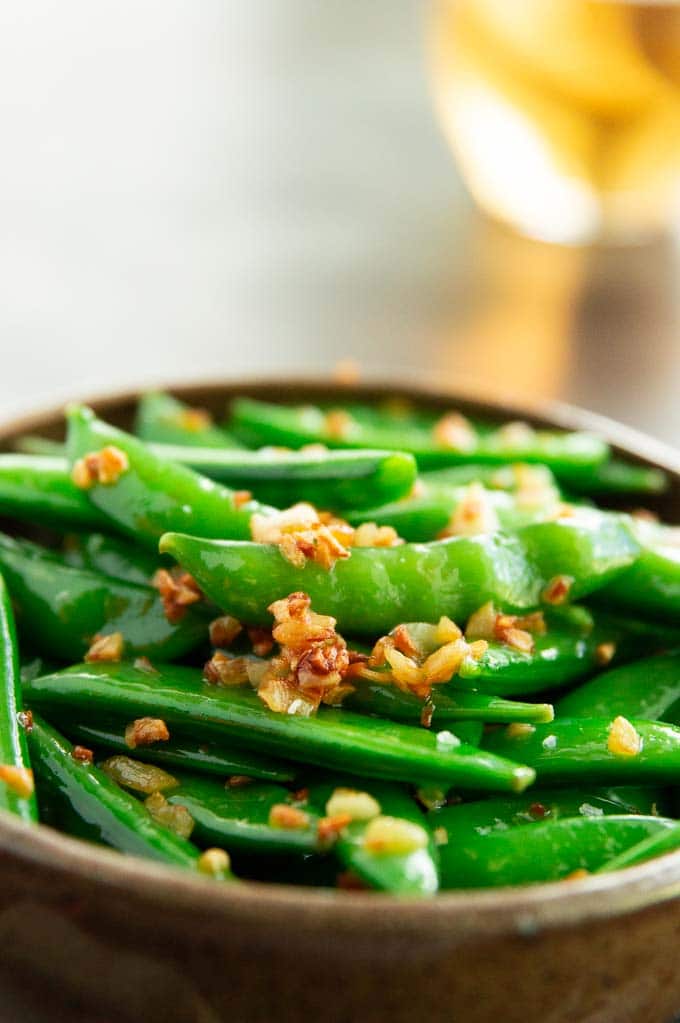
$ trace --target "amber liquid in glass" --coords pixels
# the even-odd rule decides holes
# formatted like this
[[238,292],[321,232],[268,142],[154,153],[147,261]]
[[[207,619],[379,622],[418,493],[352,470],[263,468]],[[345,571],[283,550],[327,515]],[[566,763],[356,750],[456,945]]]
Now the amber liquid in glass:
[[535,238],[575,244],[599,240],[626,242],[641,240],[668,227],[680,208],[680,0],[639,2],[625,0],[433,0],[430,43],[432,76],[438,110],[465,180],[478,202],[489,212]]

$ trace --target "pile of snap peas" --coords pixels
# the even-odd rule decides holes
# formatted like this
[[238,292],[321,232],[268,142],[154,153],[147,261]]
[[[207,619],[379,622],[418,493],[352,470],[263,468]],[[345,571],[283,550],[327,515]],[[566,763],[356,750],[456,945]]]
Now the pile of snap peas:
[[[260,880],[428,897],[442,890],[562,881],[633,865],[680,847],[680,545],[674,527],[609,506],[638,508],[665,491],[663,472],[620,460],[595,436],[465,420],[398,400],[299,407],[238,397],[223,425],[163,392],[142,395],[130,434],[106,423],[87,407],[69,407],[64,443],[28,435],[0,457],[0,811],[54,826],[65,833],[231,884]],[[257,686],[280,670],[283,643],[272,637],[272,608],[292,595],[303,598],[333,633],[344,667],[337,698],[306,704],[300,674],[300,700],[275,711]],[[390,528],[388,544],[349,547],[330,564],[286,555],[285,545],[253,540],[253,521],[270,523],[301,502],[349,534],[367,524]],[[448,676],[412,686],[375,653],[384,642],[415,672],[445,644],[435,639],[444,624],[464,652]],[[493,625],[480,644],[471,642],[481,608]],[[228,666],[223,678],[205,665]]]

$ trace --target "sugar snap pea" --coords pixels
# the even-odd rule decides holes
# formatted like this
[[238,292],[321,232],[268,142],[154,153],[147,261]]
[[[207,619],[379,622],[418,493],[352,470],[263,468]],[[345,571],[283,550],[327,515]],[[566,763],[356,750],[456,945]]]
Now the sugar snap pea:
[[[295,765],[256,754],[244,749],[230,749],[228,745],[214,742],[197,742],[187,738],[175,739],[171,736],[170,740],[147,746],[140,746],[134,749],[134,758],[181,770],[222,776],[237,776],[272,782],[283,783],[293,781],[298,771]],[[69,714],[56,718],[64,734],[88,747],[123,753],[130,752],[124,736],[125,724],[112,721],[103,724],[86,722]]]
[[4,579],[0,575],[0,810],[6,810],[28,821],[34,821],[38,818],[25,731],[21,726],[19,716],[22,709],[21,681],[14,619],[9,594]]
[[205,639],[207,619],[190,607],[180,621],[172,623],[167,619],[157,590],[89,571],[69,567],[51,552],[32,544],[0,534],[0,567],[16,607],[18,626],[37,651],[48,657],[71,661],[81,658],[97,634],[122,633],[126,655],[140,654],[170,660],[188,652]]
[[330,708],[321,708],[316,716],[307,718],[274,713],[265,708],[254,692],[239,688],[219,688],[205,684],[197,670],[169,664],[153,675],[127,664],[82,664],[25,683],[25,702],[49,713],[69,710],[83,718],[112,714],[132,719],[147,714],[163,718],[171,729],[188,731],[194,740],[222,740],[238,747],[321,766],[364,773],[369,776],[406,781],[430,779],[480,790],[521,791],[533,781],[533,771],[458,741],[449,732],[439,733]]
[[206,536],[244,538],[250,538],[250,520],[253,513],[267,514],[272,510],[254,501],[241,502],[235,492],[183,466],[154,454],[142,441],[99,420],[89,408],[72,407],[69,412],[68,449],[71,466],[87,455],[107,447],[116,447],[125,457],[127,465],[115,482],[104,485],[98,482],[85,491],[92,505],[120,530],[130,534],[139,542],[155,549],[159,537],[168,529],[189,529]]
[[577,870],[595,871],[611,858],[650,836],[659,836],[675,826],[674,820],[654,816],[607,814],[600,816],[580,816],[549,820],[531,825],[530,838],[523,827],[491,830],[483,835],[471,828],[463,840],[457,831],[450,841],[440,847],[442,888],[471,888],[532,883],[564,879]]
[[33,763],[40,782],[48,788],[55,789],[79,819],[85,832],[91,837],[121,851],[194,870],[197,866],[199,851],[195,846],[154,822],[144,806],[114,783],[96,765],[74,758],[72,745],[35,714],[28,738]]
[[152,581],[156,572],[164,563],[165,559],[145,548],[141,548],[127,539],[111,536],[101,533],[94,532],[86,534],[69,534],[64,540],[63,555],[65,563],[75,568],[99,572],[117,579],[148,586]]
[[680,624],[680,546],[677,530],[662,525],[635,520],[632,525],[642,551],[632,566],[605,587],[600,598],[606,606],[630,610],[640,616],[649,616],[654,620],[660,620]]
[[1,453],[0,458],[0,515],[57,527],[92,529],[101,529],[107,520],[89,501],[83,491],[77,488],[67,472],[64,457],[59,457]]
[[597,464],[607,458],[608,448],[604,442],[588,434],[529,431],[513,438],[493,428],[473,429],[463,450],[437,443],[434,427],[438,417],[434,414],[395,417],[366,407],[350,408],[340,430],[323,409],[313,406],[296,407],[279,405],[240,397],[231,404],[231,427],[250,444],[279,444],[297,448],[308,443],[322,442],[332,447],[391,449],[412,452],[422,467],[452,465],[464,462],[540,462],[553,468]]
[[558,576],[568,577],[572,600],[596,590],[633,562],[640,550],[624,517],[584,509],[572,517],[527,526],[513,534],[495,533],[470,538],[464,537],[421,545],[411,544],[389,548],[357,548],[347,560],[337,562],[330,571],[310,562],[300,569],[292,565],[275,546],[214,540],[172,532],[163,536],[159,550],[172,555],[196,579],[205,593],[216,603],[240,619],[257,625],[269,623],[268,606],[283,594],[302,590],[309,594],[317,611],[335,616],[340,629],[360,633],[386,633],[398,622],[410,620],[437,621],[442,614],[462,621],[489,599],[505,610],[531,609],[537,606],[549,581]]
[[350,778],[321,779],[309,781],[309,804],[319,815],[323,814],[333,793],[342,788],[366,793],[376,801],[379,814],[415,827],[420,842],[413,842],[413,849],[374,851],[366,841],[367,831],[373,818],[352,821],[341,830],[333,847],[333,853],[345,867],[371,888],[404,896],[431,896],[439,889],[439,862],[438,851],[428,823],[411,796],[400,786],[394,783]]
[[[507,700],[497,696],[472,690],[461,691],[453,685],[438,685],[433,688],[431,703],[433,708],[432,723],[435,728],[439,723],[476,721],[489,722],[548,722],[553,720],[554,714],[551,703],[531,703]],[[343,704],[347,708],[392,719],[418,723],[425,707],[423,700],[392,685],[359,680],[354,683],[355,691],[346,697]]]
[[559,715],[569,717],[601,717],[621,715],[677,723],[680,712],[680,649],[675,651],[636,661],[601,674],[563,696],[557,705]]
[[146,442],[220,449],[236,449],[240,447],[236,439],[225,430],[213,424],[211,417],[205,410],[192,408],[187,404],[164,392],[153,391],[142,394],[138,400],[134,430],[135,434]]
[[613,717],[558,718],[549,725],[528,725],[525,729],[510,726],[485,737],[484,747],[502,756],[515,758],[534,767],[539,783],[572,784],[583,781],[614,784],[675,783],[680,769],[680,729],[668,724],[634,718],[629,721],[635,732],[623,751],[617,739]]
[[680,848],[680,823],[675,822],[673,827],[649,835],[636,844],[625,849],[601,865],[598,872],[607,872],[623,869],[646,861],[652,858],[676,851]]

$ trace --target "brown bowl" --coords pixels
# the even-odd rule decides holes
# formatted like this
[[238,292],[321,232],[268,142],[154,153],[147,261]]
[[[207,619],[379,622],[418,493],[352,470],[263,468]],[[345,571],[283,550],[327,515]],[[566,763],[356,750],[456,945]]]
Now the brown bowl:
[[[31,828],[4,816],[0,827],[0,1020],[180,1021],[187,1023],[299,1021],[419,1023],[540,1020],[544,1023],[666,1023],[680,1008],[680,976],[674,951],[680,938],[680,852],[615,874],[547,885],[444,894],[431,901],[397,900],[387,896],[253,883],[224,887],[71,839],[43,826]],[[405,387],[343,387],[311,382],[279,380],[172,388],[178,396],[219,413],[233,394],[314,399],[402,394],[441,408],[456,406],[465,413],[599,431],[622,454],[641,463],[663,467],[671,477],[671,489],[657,505],[668,521],[680,521],[680,459],[674,452],[626,428],[578,410],[550,404],[533,408]],[[0,430],[2,446],[26,430],[60,436],[61,409],[6,423]],[[135,395],[125,394],[92,402],[108,419],[129,426]]]

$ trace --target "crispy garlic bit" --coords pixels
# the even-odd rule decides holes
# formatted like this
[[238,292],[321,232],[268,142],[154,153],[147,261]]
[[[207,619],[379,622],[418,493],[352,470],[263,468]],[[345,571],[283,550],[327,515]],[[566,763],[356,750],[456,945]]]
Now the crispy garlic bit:
[[493,532],[500,528],[500,523],[493,502],[493,498],[487,489],[480,483],[475,481],[468,485],[464,496],[454,509],[447,525],[438,535],[439,540],[454,536],[472,536],[484,533]]
[[325,807],[326,815],[331,818],[344,815],[348,817],[348,821],[367,821],[381,814],[381,807],[377,800],[367,792],[340,787],[334,790]]
[[236,617],[227,614],[217,618],[212,621],[209,626],[209,635],[211,644],[216,647],[229,647],[236,638],[242,631],[243,627]]
[[324,431],[329,437],[340,440],[347,439],[351,436],[356,427],[355,421],[349,413],[343,409],[331,409],[326,414],[324,420]]
[[164,720],[150,717],[143,717],[130,722],[125,729],[125,742],[129,749],[134,749],[140,746],[148,746],[160,741],[168,741],[171,736]]
[[605,642],[598,644],[595,650],[595,660],[598,666],[606,666],[612,661],[616,654],[616,644],[613,642]]
[[619,714],[610,725],[607,744],[607,748],[610,753],[620,756],[636,756],[642,751],[643,740],[631,722]]
[[253,496],[251,491],[247,490],[238,490],[233,492],[233,503],[235,508],[238,509],[249,503],[252,499]]
[[198,872],[217,878],[223,876],[229,872],[231,868],[231,863],[230,858],[227,852],[220,848],[209,848],[202,853],[197,862]]
[[88,764],[92,764],[94,760],[94,755],[92,750],[81,745],[75,745],[71,752],[72,759],[80,763]]
[[225,687],[242,686],[250,683],[255,685],[260,666],[248,661],[245,657],[230,656],[220,651],[216,651],[212,658],[204,665],[203,674],[205,681],[213,685]]
[[541,596],[543,601],[551,605],[559,605],[564,604],[567,600],[574,581],[573,577],[566,575],[559,575],[552,578],[548,583]]
[[84,658],[85,662],[119,662],[122,658],[124,643],[122,633],[117,632],[105,635],[96,634]]
[[107,446],[97,452],[91,452],[75,462],[72,471],[72,480],[78,488],[86,490],[97,484],[107,486],[115,484],[123,473],[129,469],[129,461],[126,453],[114,446]]
[[204,595],[191,575],[180,568],[176,567],[171,570],[160,569],[153,575],[152,584],[159,591],[166,618],[171,623],[178,623],[184,616],[189,606],[201,600]]
[[140,762],[125,755],[117,754],[110,757],[100,765],[102,770],[115,782],[122,787],[149,795],[164,790],[177,787],[179,783],[176,778],[157,766]]
[[508,739],[522,739],[529,738],[535,731],[535,726],[529,723],[517,722],[513,722],[506,726],[505,733]]
[[551,473],[543,466],[537,466],[524,463],[519,463],[512,466],[512,470],[516,505],[523,510],[531,510],[556,507],[559,505],[559,492],[555,484]]
[[153,820],[183,838],[189,839],[196,823],[186,807],[169,803],[161,792],[155,792],[146,799],[144,804]]
[[468,641],[477,640],[495,641],[503,643],[521,652],[530,653],[534,650],[534,636],[546,634],[546,624],[542,612],[538,611],[523,616],[511,615],[497,611],[493,603],[489,601],[472,614],[468,621],[465,634]]
[[344,639],[335,632],[336,619],[313,613],[309,596],[298,591],[268,607],[275,620],[272,636],[280,647],[278,654],[268,663],[259,683],[258,696],[272,711],[307,716],[313,714],[321,702],[337,706],[354,687],[343,682],[351,663]]
[[259,657],[266,657],[273,649],[274,643],[271,630],[257,627],[249,627],[247,630],[248,637],[252,645],[253,653]]
[[[466,659],[480,660],[487,648],[487,643],[481,640],[470,643],[463,637],[461,631],[453,621],[443,616],[436,625],[417,626],[427,642],[418,639],[406,624],[400,624],[388,635],[380,638],[376,643],[368,659],[357,656],[353,657],[347,677],[361,678],[386,684],[392,684],[403,691],[412,693],[425,700],[430,696],[433,685],[449,681],[459,670]],[[431,722],[431,714],[427,714],[424,723],[427,728]]]
[[0,765],[0,783],[4,783],[7,788],[16,795],[21,798],[28,798],[32,796],[34,792],[34,776],[32,770],[24,767],[19,767],[12,765]]
[[406,820],[389,816],[377,816],[369,822],[364,833],[363,844],[365,849],[375,855],[406,855],[426,847],[428,843],[428,836],[426,832],[421,826]]
[[433,430],[433,440],[441,447],[462,452],[468,452],[474,449],[477,443],[476,434],[471,424],[462,414],[455,412],[448,412],[435,423]]
[[536,431],[527,423],[523,421],[515,421],[506,423],[499,428],[496,435],[501,447],[506,450],[523,449],[528,448],[534,445],[536,438]]
[[212,426],[213,422],[211,415],[206,409],[200,408],[187,408],[182,410],[170,417],[170,422],[175,424],[188,432],[197,433]]
[[251,518],[251,534],[254,542],[278,545],[285,558],[296,567],[302,568],[308,559],[328,570],[338,561],[350,557],[350,547],[390,547],[403,543],[392,527],[366,523],[355,529],[345,521],[326,512],[319,513],[311,504],[300,502],[287,509],[271,515],[254,514]]
[[307,813],[300,809],[285,803],[272,805],[269,815],[268,822],[271,827],[287,830],[300,830],[309,826],[309,817]]

